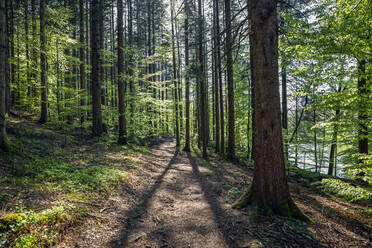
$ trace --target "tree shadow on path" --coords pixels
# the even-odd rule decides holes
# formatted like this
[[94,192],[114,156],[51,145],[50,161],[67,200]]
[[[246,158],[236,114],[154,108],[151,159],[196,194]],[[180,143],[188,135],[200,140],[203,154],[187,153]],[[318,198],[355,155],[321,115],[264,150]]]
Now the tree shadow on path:
[[171,159],[168,164],[163,171],[158,177],[155,182],[153,186],[142,196],[140,201],[131,208],[124,214],[125,218],[123,221],[125,223],[120,233],[118,238],[110,242],[110,247],[114,248],[125,247],[128,245],[128,241],[129,237],[133,231],[135,231],[138,225],[141,218],[147,211],[150,206],[151,201],[156,192],[162,183],[165,176],[171,167],[175,162],[179,152],[179,149],[176,149]]

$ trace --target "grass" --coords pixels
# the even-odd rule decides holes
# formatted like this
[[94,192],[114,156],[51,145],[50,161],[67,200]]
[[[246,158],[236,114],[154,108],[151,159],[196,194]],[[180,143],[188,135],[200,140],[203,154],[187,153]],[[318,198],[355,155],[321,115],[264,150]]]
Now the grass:
[[[103,205],[104,200],[110,194],[119,194],[123,188],[132,189],[136,183],[132,178],[144,164],[139,157],[150,154],[149,146],[143,145],[135,145],[121,146],[117,144],[117,137],[111,134],[98,138],[89,138],[90,131],[85,127],[81,129],[77,127],[51,123],[42,126],[19,119],[10,119],[9,137],[19,149],[11,152],[0,151],[0,247],[52,247],[60,242],[65,231],[72,225],[78,221],[86,218],[88,213],[94,210],[95,206]],[[36,201],[39,197],[42,201]]]

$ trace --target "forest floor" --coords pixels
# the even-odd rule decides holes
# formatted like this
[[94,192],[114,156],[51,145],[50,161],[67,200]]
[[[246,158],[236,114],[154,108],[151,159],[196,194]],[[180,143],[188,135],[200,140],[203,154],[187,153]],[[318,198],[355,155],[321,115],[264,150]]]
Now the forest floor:
[[265,217],[254,221],[250,219],[249,210],[234,210],[231,205],[249,185],[253,172],[252,168],[227,162],[216,155],[211,155],[207,160],[201,159],[197,150],[189,154],[175,148],[172,137],[163,138],[146,146],[132,145],[124,147],[116,144],[114,137],[92,139],[78,128],[66,129],[56,124],[39,125],[27,119],[12,118],[9,122],[11,139],[21,148],[10,154],[0,153],[0,230],[0,247],[35,247],[39,246],[78,247],[207,247],[215,248],[224,247],[372,247],[371,239],[372,221],[370,202],[350,203],[335,196],[314,189],[307,178],[297,173],[289,177],[290,191],[295,202],[313,221],[309,224],[279,216]]

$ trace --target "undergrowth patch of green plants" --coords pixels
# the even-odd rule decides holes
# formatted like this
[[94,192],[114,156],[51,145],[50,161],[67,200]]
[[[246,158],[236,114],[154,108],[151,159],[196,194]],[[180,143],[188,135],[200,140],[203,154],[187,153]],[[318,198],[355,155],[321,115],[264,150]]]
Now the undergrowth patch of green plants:
[[75,211],[75,206],[61,201],[54,202],[52,207],[38,212],[32,211],[33,210],[18,209],[19,213],[13,213],[0,217],[0,246],[18,248],[51,247],[61,240],[63,234],[67,227],[81,217],[82,213],[81,211]]
[[312,185],[325,191],[326,192],[331,193],[343,198],[348,201],[353,202],[361,200],[371,200],[372,198],[372,193],[371,189],[368,189],[357,186],[352,185],[339,179],[321,179],[323,180],[313,183]]

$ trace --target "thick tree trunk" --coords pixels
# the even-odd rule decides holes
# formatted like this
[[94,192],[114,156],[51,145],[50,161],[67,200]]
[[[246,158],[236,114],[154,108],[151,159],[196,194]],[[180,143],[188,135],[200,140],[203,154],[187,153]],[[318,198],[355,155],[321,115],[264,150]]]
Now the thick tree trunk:
[[123,51],[124,47],[123,40],[123,0],[118,0],[117,3],[118,12],[117,21],[117,28],[118,32],[117,36],[118,42],[118,59],[117,63],[118,71],[118,84],[119,106],[119,138],[118,142],[121,144],[127,144],[126,123],[125,112],[124,85],[124,81],[123,77],[124,71],[124,58]]
[[227,76],[228,102],[228,144],[227,155],[229,159],[233,159],[235,155],[235,129],[234,106],[234,90],[233,71],[232,48],[231,25],[231,0],[225,0],[225,10],[226,44],[226,50]]
[[6,123],[5,119],[6,109],[6,80],[7,68],[6,64],[8,63],[8,54],[7,50],[8,48],[7,44],[8,40],[7,36],[6,9],[6,0],[0,0],[0,148],[6,150],[7,148],[7,142]]
[[186,103],[185,110],[186,121],[185,126],[186,124],[185,137],[185,145],[184,149],[186,152],[190,152],[190,84],[189,63],[189,28],[188,30],[189,22],[189,11],[188,0],[185,0],[185,8],[186,18],[184,23],[185,49],[185,99]]
[[39,123],[43,124],[47,122],[48,120],[48,111],[47,106],[48,108],[47,95],[48,88],[47,81],[47,58],[45,30],[45,10],[46,0],[40,0],[40,50],[41,80],[41,84],[42,88],[41,93],[41,115],[39,121]]
[[92,68],[91,75],[92,97],[92,110],[93,114],[92,127],[92,132],[93,136],[101,136],[103,132],[102,114],[101,105],[101,87],[100,72],[101,68],[100,63],[100,38],[101,40],[99,29],[100,18],[102,18],[101,11],[102,4],[101,3],[102,0],[92,0],[91,5],[91,13],[90,17],[91,29],[91,60]]
[[249,7],[249,11],[251,32],[251,62],[252,60],[251,71],[254,96],[254,119],[253,158],[255,166],[253,182],[250,189],[234,206],[240,208],[250,205],[255,209],[267,215],[276,214],[304,219],[307,219],[295,205],[290,196],[286,175],[282,142],[282,135],[280,115],[279,77],[278,68],[278,39],[277,4],[276,0],[263,1],[257,0],[251,0]]

